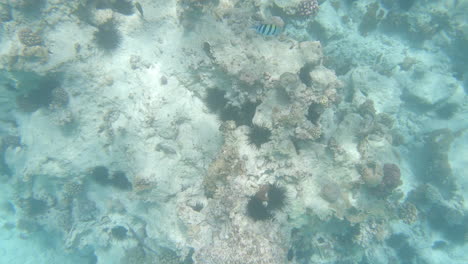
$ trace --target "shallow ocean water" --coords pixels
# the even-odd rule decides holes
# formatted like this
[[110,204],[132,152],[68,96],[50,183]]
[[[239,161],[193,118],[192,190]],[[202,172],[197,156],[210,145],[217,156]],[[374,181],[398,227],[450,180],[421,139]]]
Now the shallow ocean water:
[[359,0],[156,0],[8,0],[0,4],[0,263],[76,263],[261,264],[290,263],[303,264],[468,263],[468,218],[467,195],[468,141],[468,0]]

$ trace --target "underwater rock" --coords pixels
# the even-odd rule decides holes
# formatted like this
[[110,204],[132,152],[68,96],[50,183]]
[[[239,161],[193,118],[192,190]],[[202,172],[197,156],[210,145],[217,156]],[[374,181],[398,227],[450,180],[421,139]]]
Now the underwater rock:
[[456,137],[457,133],[452,132],[450,129],[439,129],[431,132],[425,137],[425,154],[424,158],[428,165],[425,171],[425,177],[428,181],[436,186],[442,194],[443,196],[447,198],[452,196],[457,188],[449,160],[448,153],[453,141]]
[[326,68],[322,66],[319,66],[312,69],[309,74],[310,74],[311,83],[313,84],[313,87],[319,90],[324,91],[328,89],[337,89],[341,87],[342,86],[342,82],[337,78],[334,71]]
[[437,104],[441,104],[447,101],[456,91],[461,90],[461,88],[457,80],[452,76],[445,74],[434,72],[429,73],[431,74],[424,73],[424,75],[417,79],[405,83],[405,91],[407,94],[407,101],[419,104],[423,106],[434,106]]
[[398,112],[401,104],[401,89],[399,83],[393,78],[388,77],[381,74],[368,67],[356,67],[349,73],[351,84],[353,89],[352,100],[356,105],[360,105],[367,100],[371,100],[373,101],[376,112],[383,113],[393,113]]

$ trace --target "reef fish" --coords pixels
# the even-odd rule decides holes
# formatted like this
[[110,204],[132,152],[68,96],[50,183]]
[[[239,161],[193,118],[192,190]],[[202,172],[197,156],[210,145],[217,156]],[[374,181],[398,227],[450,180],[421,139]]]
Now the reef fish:
[[134,4],[136,8],[142,17],[144,17],[143,10],[142,6],[141,5],[139,2],[135,2],[135,4]]
[[274,36],[280,34],[282,30],[282,28],[274,24],[262,24],[251,27],[257,32],[257,33],[266,36]]

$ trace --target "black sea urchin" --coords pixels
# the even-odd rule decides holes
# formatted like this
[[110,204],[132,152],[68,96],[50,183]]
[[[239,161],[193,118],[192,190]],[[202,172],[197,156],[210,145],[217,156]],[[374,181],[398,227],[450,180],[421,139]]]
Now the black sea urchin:
[[271,184],[268,189],[267,193],[267,197],[268,201],[267,210],[276,210],[284,208],[286,204],[287,195],[286,194],[286,188],[281,186],[277,184]]
[[117,12],[124,15],[132,15],[134,12],[134,8],[133,10],[134,3],[133,5],[132,1],[122,0],[116,0],[112,5],[112,9]]
[[262,220],[267,220],[271,218],[271,214],[268,210],[267,208],[259,198],[255,196],[251,196],[249,201],[247,205],[247,213],[249,217],[256,221],[259,220],[264,221]]
[[311,123],[316,124],[317,124],[321,115],[324,111],[325,109],[323,105],[317,103],[313,103],[309,106],[308,111],[306,117]]
[[114,172],[111,179],[110,180],[110,184],[114,187],[123,190],[130,190],[132,189],[132,185],[131,183],[126,176],[127,175],[123,172],[121,171],[117,171],[115,172]]
[[239,126],[244,125],[251,126],[252,124],[252,120],[254,116],[256,111],[256,107],[261,103],[259,102],[254,103],[250,102],[247,102],[240,106],[241,107],[233,106],[228,104],[219,112],[219,116],[222,121],[232,120],[235,121],[236,125]]
[[104,185],[109,184],[109,172],[107,167],[103,166],[95,166],[91,171],[91,178],[99,184]]
[[260,148],[263,144],[268,142],[269,140],[270,142],[271,132],[268,128],[256,125],[253,125],[248,133],[249,143],[256,146],[258,148]]
[[225,97],[226,92],[223,90],[218,89],[214,88],[216,89],[207,89],[206,94],[204,101],[208,108],[213,112],[217,112],[223,109],[226,105],[228,101]]
[[256,221],[259,220],[266,220],[271,219],[273,215],[273,211],[283,209],[287,201],[286,188],[281,186],[277,184],[269,184],[261,187],[255,195],[250,197],[250,199],[247,205],[247,212],[248,216]]
[[119,47],[122,39],[120,33],[113,22],[114,21],[109,21],[107,22],[102,24],[98,26],[98,30],[94,33],[94,40],[98,47],[99,48],[103,50],[110,51],[114,50]]
[[125,227],[121,226],[116,226],[111,229],[111,233],[113,237],[119,240],[123,240],[127,238],[127,234],[128,230]]
[[436,113],[439,118],[447,120],[450,119],[459,111],[460,107],[458,104],[454,103],[448,103],[435,110]]

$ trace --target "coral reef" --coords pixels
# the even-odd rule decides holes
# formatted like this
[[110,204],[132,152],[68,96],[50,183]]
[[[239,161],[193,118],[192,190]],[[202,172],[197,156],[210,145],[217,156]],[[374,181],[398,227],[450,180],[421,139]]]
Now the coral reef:
[[[448,20],[449,8],[415,1],[275,0],[188,0],[152,2],[148,0],[42,1],[14,0],[0,4],[3,33],[0,79],[5,120],[1,119],[0,173],[5,189],[5,232],[19,232],[24,239],[42,232],[61,235],[56,251],[75,253],[92,262],[113,263],[275,264],[294,263],[398,263],[425,262],[424,254],[434,249],[443,257],[462,251],[468,233],[463,188],[456,180],[462,166],[453,164],[465,154],[453,142],[462,137],[466,104],[462,83],[466,78],[463,56],[453,68],[447,61],[462,53],[466,38],[463,19]],[[265,23],[283,27],[279,36],[261,36],[250,27]],[[444,120],[452,129],[439,129]],[[445,7],[463,5],[450,0]],[[411,40],[411,48],[398,38]],[[453,251],[452,244],[461,245]]]
[[402,184],[400,170],[398,166],[394,164],[385,163],[383,167],[383,176],[381,189],[382,187],[384,192],[390,192]]
[[221,151],[221,155],[211,164],[205,177],[203,181],[203,185],[205,190],[205,194],[209,197],[212,197],[218,188],[219,184],[224,184],[222,183],[226,181],[226,177],[233,174],[237,174],[242,172],[243,168],[243,162],[239,159],[237,151],[230,146],[225,146]]
[[67,92],[62,88],[60,87],[56,87],[58,88],[53,89],[51,93],[51,101],[49,105],[49,108],[52,109],[58,109],[63,108],[67,106],[69,102],[69,96]]
[[11,7],[9,5],[2,3],[0,5],[0,21],[3,22],[7,22],[12,20],[11,9]]
[[367,186],[372,188],[378,186],[382,183],[383,175],[383,170],[380,164],[372,161],[364,165],[360,165],[359,164],[358,169],[361,175],[362,179],[366,185]]
[[374,2],[368,5],[367,6],[367,10],[359,26],[359,30],[361,34],[365,36],[366,35],[370,32],[376,29],[379,23],[379,22],[383,20],[385,14],[384,10],[380,9],[379,3],[378,2]]
[[362,179],[366,186],[370,188],[374,194],[380,197],[384,197],[388,196],[398,187],[402,184],[400,170],[398,166],[394,164],[386,163],[382,165],[374,161],[370,161],[365,164],[358,164],[358,170],[361,175]]
[[32,30],[28,28],[24,28],[19,31],[18,34],[19,41],[24,45],[28,47],[39,46],[43,44],[43,41],[41,37],[37,32],[33,32]]
[[304,0],[300,2],[296,8],[296,14],[300,16],[308,16],[313,15],[317,13],[319,9],[319,5],[317,1],[318,0]]

